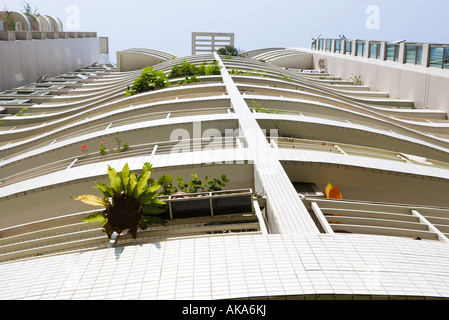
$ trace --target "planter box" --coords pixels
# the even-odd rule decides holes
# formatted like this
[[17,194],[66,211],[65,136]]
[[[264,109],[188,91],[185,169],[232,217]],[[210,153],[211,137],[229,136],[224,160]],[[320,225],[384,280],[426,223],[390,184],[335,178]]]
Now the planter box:
[[248,213],[254,213],[253,196],[251,189],[244,189],[240,190],[236,190],[215,192],[209,192],[194,194],[189,194],[177,195],[166,197],[160,197],[159,199],[167,203],[164,207],[166,209],[166,213],[162,214],[161,217],[167,220],[191,218],[197,217],[214,216]]
[[7,41],[15,41],[16,39],[16,32],[14,31],[0,31],[0,40]]

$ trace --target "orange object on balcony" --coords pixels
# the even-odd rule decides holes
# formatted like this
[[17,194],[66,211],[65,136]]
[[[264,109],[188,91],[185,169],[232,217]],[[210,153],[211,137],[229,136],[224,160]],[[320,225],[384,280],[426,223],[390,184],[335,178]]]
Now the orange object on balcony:
[[331,199],[336,199],[341,200],[342,198],[342,196],[337,186],[335,187],[330,183],[327,184],[325,191],[326,198]]

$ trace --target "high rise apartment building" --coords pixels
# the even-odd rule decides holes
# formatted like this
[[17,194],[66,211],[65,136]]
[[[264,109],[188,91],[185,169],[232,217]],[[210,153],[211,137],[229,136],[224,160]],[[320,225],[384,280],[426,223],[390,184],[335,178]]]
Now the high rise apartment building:
[[[226,57],[211,53],[178,58],[152,49],[133,49],[120,52],[122,61],[133,61],[126,55],[154,57],[153,68],[168,74],[173,66],[186,61],[194,65],[219,63],[220,74],[200,76],[201,82],[179,84],[175,80],[166,88],[125,97],[126,88],[132,85],[142,70],[119,71],[112,65],[99,64],[0,93],[3,116],[0,128],[0,299],[209,299],[260,298],[293,299],[338,299],[449,298],[449,137],[447,111],[442,100],[432,106],[449,75],[446,70],[422,66],[410,70],[401,62],[347,55],[314,47],[302,49],[276,48],[248,51],[245,57]],[[167,226],[154,225],[138,232],[136,241],[128,234],[120,235],[117,241],[108,239],[98,223],[85,223],[80,220],[98,210],[70,197],[95,193],[95,182],[108,183],[108,165],[119,171],[127,164],[132,172],[139,172],[145,163],[152,163],[155,178],[167,174],[187,180],[196,174],[198,178],[227,176],[228,181],[222,191],[211,191],[204,196],[165,197]],[[424,78],[423,98],[417,104],[399,84],[411,73]],[[403,74],[397,85],[375,87],[371,82],[386,74],[386,70]]]

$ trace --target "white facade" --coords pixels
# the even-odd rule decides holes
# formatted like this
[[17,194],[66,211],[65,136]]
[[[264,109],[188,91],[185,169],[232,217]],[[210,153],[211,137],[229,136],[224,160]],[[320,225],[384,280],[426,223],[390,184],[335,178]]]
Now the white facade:
[[[102,66],[94,67],[57,79],[46,79],[47,88],[15,89],[1,95],[0,100],[19,98],[27,101],[2,103],[6,113],[15,114],[26,105],[26,115],[4,117],[0,132],[0,299],[209,299],[258,298],[295,299],[344,299],[449,298],[449,139],[447,115],[445,111],[415,108],[414,100],[391,98],[388,92],[371,91],[364,83],[313,70],[314,51],[275,49],[260,52],[251,58],[226,57],[211,54],[166,60],[153,66],[168,73],[173,65],[185,59],[194,65],[219,60],[221,75],[201,77],[202,82],[180,85],[129,97],[123,94],[142,70],[121,72]],[[200,177],[226,174],[230,181],[226,188],[234,199],[236,190],[250,197],[253,210],[237,216],[174,219],[166,226],[139,232],[136,242],[124,235],[112,245],[99,226],[80,222],[93,208],[72,200],[71,196],[93,193],[95,182],[107,182],[107,164],[119,170],[128,162],[131,170],[138,171],[146,161],[152,163],[155,175],[189,176],[196,172]],[[101,141],[114,146],[116,135],[131,148],[125,152],[101,156],[98,150]],[[328,182],[340,188],[343,200],[328,199],[323,195]],[[79,151],[82,144],[90,147],[88,156]],[[252,112],[257,105],[274,112]],[[187,148],[178,148],[181,138]],[[211,195],[211,201],[221,196]]]

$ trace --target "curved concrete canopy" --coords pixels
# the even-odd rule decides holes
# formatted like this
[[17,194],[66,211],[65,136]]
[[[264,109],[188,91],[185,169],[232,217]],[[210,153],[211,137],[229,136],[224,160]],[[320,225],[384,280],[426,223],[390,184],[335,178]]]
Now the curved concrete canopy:
[[53,31],[52,28],[50,20],[45,16],[41,15],[40,15],[36,17],[39,20],[40,24],[40,30],[44,32],[49,32]]
[[275,58],[272,60],[270,60],[270,62],[279,66],[297,69],[313,69],[313,55],[308,53],[300,53],[296,54],[293,54],[285,56]]
[[60,20],[52,16],[48,15],[44,16],[50,21],[51,25],[51,31],[56,32],[61,32],[62,30],[62,26]]
[[150,49],[141,49],[136,48],[122,51],[117,51],[117,70],[120,72],[131,71],[141,69],[150,66],[175,58],[175,56],[161,51]]
[[31,30],[34,31],[43,31],[41,22],[38,17],[40,16],[38,15],[25,14],[31,26]]
[[255,59],[275,64],[276,65],[287,68],[302,69],[313,69],[313,54],[294,50],[282,49],[275,50],[264,52],[253,57],[256,58]]
[[286,48],[266,48],[262,49],[257,49],[248,51],[243,53],[244,56],[250,58],[252,58],[265,53],[274,51],[275,50],[283,50]]
[[16,20],[20,23],[21,27],[21,30],[15,30],[18,31],[32,31],[32,26],[29,20],[26,15],[19,12],[12,12]]

